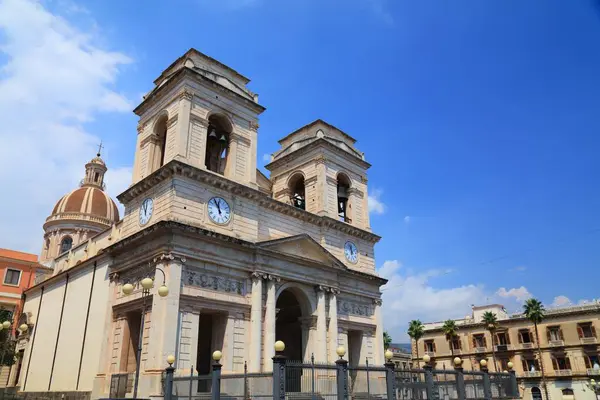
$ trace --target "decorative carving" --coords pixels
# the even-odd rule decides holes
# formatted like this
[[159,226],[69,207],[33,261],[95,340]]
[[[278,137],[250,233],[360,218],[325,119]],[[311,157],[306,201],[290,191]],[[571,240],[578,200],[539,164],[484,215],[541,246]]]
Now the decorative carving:
[[156,266],[149,263],[120,272],[116,272],[110,275],[111,282],[121,283],[122,284],[127,283],[131,283],[135,286],[143,279],[147,277],[154,277]]
[[378,298],[374,299],[373,300],[373,304],[376,306],[381,306],[382,304],[382,299]]
[[350,315],[367,316],[371,316],[373,313],[372,307],[370,305],[358,303],[346,300],[338,300],[338,309],[340,313]]
[[259,271],[255,271],[251,273],[251,277],[254,279],[261,279],[275,281],[276,283],[281,282],[281,278],[278,276],[271,274]]
[[137,126],[137,130],[138,134],[140,134],[144,131],[145,127],[145,124],[138,124]]
[[259,127],[259,124],[255,122],[251,121],[249,121],[249,129],[254,130],[252,131],[257,131]]
[[315,291],[318,292],[322,291],[326,293],[338,294],[340,293],[339,289],[322,285],[319,285],[315,286]]
[[245,294],[245,286],[243,282],[234,279],[211,275],[201,272],[184,270],[182,278],[184,284],[208,289],[241,295]]
[[320,156],[315,159],[315,162],[318,166],[320,164],[324,164],[328,161],[327,160],[324,156]]
[[183,99],[191,101],[193,99],[194,95],[193,91],[187,88],[186,88],[181,92],[179,94],[179,99],[181,100]]
[[168,253],[164,253],[154,258],[153,260],[155,263],[167,261],[172,261],[176,260],[183,264],[184,263],[186,262],[186,258],[183,256],[178,255],[174,255],[174,254],[170,252]]

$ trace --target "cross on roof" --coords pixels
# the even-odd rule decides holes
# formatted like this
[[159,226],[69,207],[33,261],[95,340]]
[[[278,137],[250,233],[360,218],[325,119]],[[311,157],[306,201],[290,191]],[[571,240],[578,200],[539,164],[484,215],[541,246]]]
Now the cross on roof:
[[100,157],[102,148],[104,147],[102,143],[102,139],[100,143],[101,144],[99,144],[97,156]]

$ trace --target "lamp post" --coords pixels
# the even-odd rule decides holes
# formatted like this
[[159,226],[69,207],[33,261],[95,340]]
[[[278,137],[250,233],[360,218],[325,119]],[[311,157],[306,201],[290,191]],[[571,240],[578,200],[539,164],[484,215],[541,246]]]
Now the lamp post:
[[588,387],[593,391],[596,396],[596,398],[598,398],[598,394],[600,391],[600,382],[596,382],[596,380],[592,378],[588,384]]
[[[134,386],[133,398],[137,398],[138,385],[141,362],[141,358],[144,326],[146,309],[146,300],[150,295],[150,291],[154,284],[154,280],[149,277],[145,277],[139,282],[142,287],[142,306],[140,326],[138,338],[138,342],[136,368]],[[165,283],[166,281],[166,276],[164,272],[161,268],[157,267],[155,269],[161,272],[163,277],[163,282],[157,291],[160,297],[166,297],[169,292],[168,288]],[[126,297],[134,292],[134,285],[128,282],[123,285],[122,292]],[[168,359],[169,364],[171,364],[175,361],[173,357],[173,360]]]
[[[1,368],[4,364],[4,359],[9,342],[12,341],[12,332],[8,331],[6,339],[4,343],[3,342],[2,351],[2,356],[0,360],[0,366]],[[8,320],[6,320],[0,324],[0,331],[9,329],[11,326],[11,322]]]

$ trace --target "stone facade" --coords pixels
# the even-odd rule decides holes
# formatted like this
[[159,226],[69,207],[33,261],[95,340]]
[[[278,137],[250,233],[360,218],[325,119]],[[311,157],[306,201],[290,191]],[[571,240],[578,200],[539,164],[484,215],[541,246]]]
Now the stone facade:
[[[247,78],[193,49],[172,64],[155,82],[156,86],[134,111],[140,116],[132,184],[118,199],[125,205],[124,219],[52,260],[56,275],[28,291],[24,310],[32,315],[20,382],[23,391],[92,391],[92,398],[108,397],[112,380],[124,373],[131,376],[140,364],[139,397],[161,396],[161,375],[168,355],[175,355],[177,374],[210,374],[210,354],[217,349],[222,350],[223,373],[243,371],[245,362],[250,372],[271,371],[275,340],[284,340],[288,357],[301,360],[314,356],[318,362],[334,362],[338,345],[347,347],[351,363],[384,363],[380,286],[386,282],[375,274],[374,245],[380,238],[369,230],[366,171],[369,166],[349,135],[322,121],[316,121],[287,136],[270,164],[271,179],[256,170],[258,116],[264,109],[258,102],[258,96],[246,89]],[[302,206],[292,203],[288,177],[303,175]],[[152,277],[156,284],[145,297],[139,282],[145,277]],[[159,296],[156,289],[164,283],[169,291],[166,297]],[[133,294],[123,295],[123,285],[134,284]],[[219,221],[221,207],[229,212]],[[141,358],[136,357],[141,337]]]

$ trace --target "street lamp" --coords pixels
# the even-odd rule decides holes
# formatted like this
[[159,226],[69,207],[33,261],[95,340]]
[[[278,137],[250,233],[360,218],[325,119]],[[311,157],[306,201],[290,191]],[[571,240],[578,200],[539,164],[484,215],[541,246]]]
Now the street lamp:
[[[137,358],[136,367],[134,387],[133,398],[137,398],[138,385],[141,362],[144,326],[146,309],[146,300],[150,295],[150,291],[154,284],[154,280],[149,277],[145,277],[139,282],[142,288],[142,308],[140,326],[138,338]],[[161,268],[157,267],[155,269],[161,272],[163,277],[163,282],[157,291],[160,297],[166,297],[169,292],[168,288],[165,283],[166,281],[166,276],[164,272]],[[126,296],[132,294],[134,290],[134,285],[128,281],[122,287],[122,293]],[[169,364],[174,363],[175,359],[173,356],[169,356],[168,359]]]

